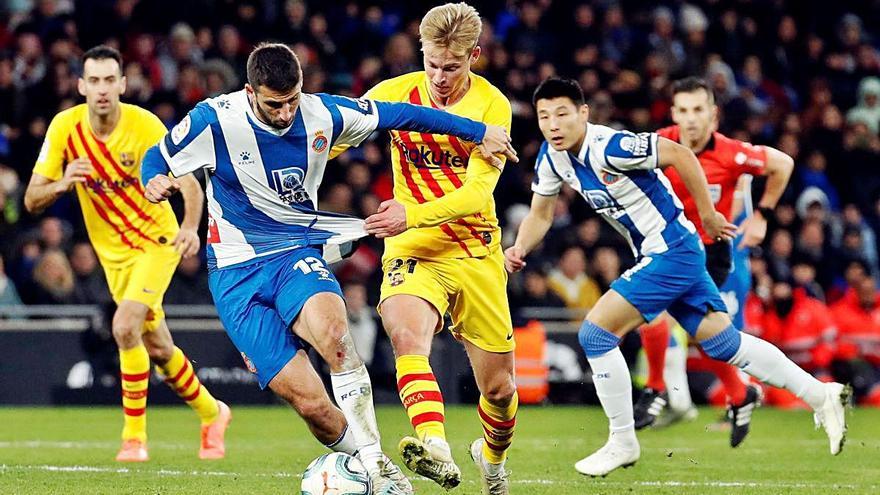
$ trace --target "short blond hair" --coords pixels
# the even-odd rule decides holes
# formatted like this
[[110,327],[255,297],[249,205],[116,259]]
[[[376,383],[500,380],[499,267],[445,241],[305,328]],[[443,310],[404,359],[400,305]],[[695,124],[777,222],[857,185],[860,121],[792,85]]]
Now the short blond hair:
[[468,54],[476,47],[479,40],[482,28],[482,24],[479,14],[475,8],[463,2],[458,3],[449,3],[435,7],[428,11],[419,25],[420,40],[423,46],[427,44],[447,49],[457,56],[463,56]]

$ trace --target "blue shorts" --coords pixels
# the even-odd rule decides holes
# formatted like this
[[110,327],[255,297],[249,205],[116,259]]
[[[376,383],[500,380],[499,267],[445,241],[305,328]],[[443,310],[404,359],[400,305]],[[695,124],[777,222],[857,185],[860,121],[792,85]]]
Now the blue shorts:
[[697,237],[686,239],[663,253],[643,257],[631,268],[612,283],[611,288],[620,294],[640,312],[646,321],[651,321],[666,309],[690,335],[695,335],[699,324],[710,311],[727,311],[717,287],[708,273],[705,264],[705,250]]
[[321,251],[313,248],[300,248],[273,255],[268,255],[267,259],[243,266],[214,270],[209,275],[209,285],[220,319],[233,343],[241,353],[249,370],[257,375],[261,389],[265,388],[280,370],[294,357],[298,350],[304,348],[304,343],[290,329],[309,297],[322,292],[332,292],[342,297],[341,288],[321,256]]

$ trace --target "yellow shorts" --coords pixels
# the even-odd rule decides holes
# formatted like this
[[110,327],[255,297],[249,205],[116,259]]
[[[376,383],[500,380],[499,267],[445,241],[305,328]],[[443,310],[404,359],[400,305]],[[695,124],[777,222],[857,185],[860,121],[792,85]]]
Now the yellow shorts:
[[470,342],[482,350],[499,353],[513,351],[515,347],[506,288],[508,278],[504,266],[501,248],[492,253],[482,258],[437,258],[397,257],[384,260],[380,302],[394,295],[405,294],[422,298],[434,306],[442,317],[449,310],[452,321],[451,331],[457,336]]
[[145,322],[145,331],[155,330],[165,317],[162,307],[163,298],[181,257],[172,245],[161,245],[147,248],[145,252],[133,255],[130,261],[123,265],[108,265],[103,267],[113,299],[117,304],[124,300],[139,302],[149,307],[150,311]]

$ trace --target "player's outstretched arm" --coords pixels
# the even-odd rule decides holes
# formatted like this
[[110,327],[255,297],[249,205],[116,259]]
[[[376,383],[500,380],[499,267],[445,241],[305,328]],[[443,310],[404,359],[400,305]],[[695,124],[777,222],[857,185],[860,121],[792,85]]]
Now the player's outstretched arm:
[[199,253],[200,241],[197,230],[201,219],[204,206],[204,194],[198,181],[191,173],[178,179],[184,202],[184,217],[181,223],[179,232],[173,244],[184,259]]
[[65,169],[63,177],[59,180],[52,180],[37,173],[33,174],[25,192],[24,203],[25,207],[29,213],[36,214],[41,212],[74,187],[78,183],[85,183],[93,168],[89,159],[85,158],[77,158],[69,163]]
[[[377,128],[385,130],[399,130],[440,134],[448,134],[477,143],[485,158],[493,161],[500,160],[494,155],[502,155],[513,161],[518,163],[518,156],[512,145],[510,137],[506,129],[499,126],[489,125],[435,109],[406,103],[377,102],[376,107],[379,118]],[[502,163],[496,163],[500,167]]]
[[158,147],[155,145],[149,149],[145,155],[141,165],[141,180],[145,188],[145,196],[147,200],[153,203],[157,203],[166,200],[181,189],[181,185],[179,180],[168,175],[170,170]]
[[707,234],[716,240],[731,239],[735,236],[736,226],[732,224],[720,213],[715,210],[708,188],[708,183],[697,158],[691,150],[675,142],[659,136],[658,143],[658,165],[662,168],[669,166],[674,167],[696,204],[704,228]]
[[769,147],[765,147],[767,159],[765,170],[767,180],[765,188],[754,215],[746,219],[740,227],[740,232],[743,232],[743,237],[738,247],[756,247],[765,239],[768,220],[763,212],[775,208],[788,183],[794,167],[794,161],[790,156],[779,150]]
[[555,206],[558,195],[547,196],[534,193],[529,213],[525,217],[519,227],[514,245],[505,250],[505,266],[509,273],[514,273],[523,269],[526,265],[525,258],[543,239],[553,222]]

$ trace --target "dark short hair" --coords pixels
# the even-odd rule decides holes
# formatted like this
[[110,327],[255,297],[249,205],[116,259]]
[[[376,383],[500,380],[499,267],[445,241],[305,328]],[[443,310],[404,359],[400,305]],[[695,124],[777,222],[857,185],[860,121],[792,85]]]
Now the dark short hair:
[[569,98],[577,107],[586,103],[583,92],[579,84],[576,80],[567,78],[552,77],[543,81],[536,89],[533,95],[532,102],[535,106],[540,99],[551,99],[561,97]]
[[282,93],[286,93],[294,89],[300,81],[301,69],[299,61],[293,51],[286,45],[278,43],[263,43],[256,47],[249,56],[247,62],[247,78],[249,85],[255,89],[262,87]]
[[706,91],[710,102],[714,103],[715,99],[713,90],[705,79],[692,76],[673,81],[671,88],[672,97],[680,93],[689,93],[697,91],[701,89]]
[[118,50],[108,45],[97,45],[84,52],[81,58],[83,66],[88,59],[96,60],[111,59],[116,61],[120,69],[120,73],[122,70],[122,56]]

